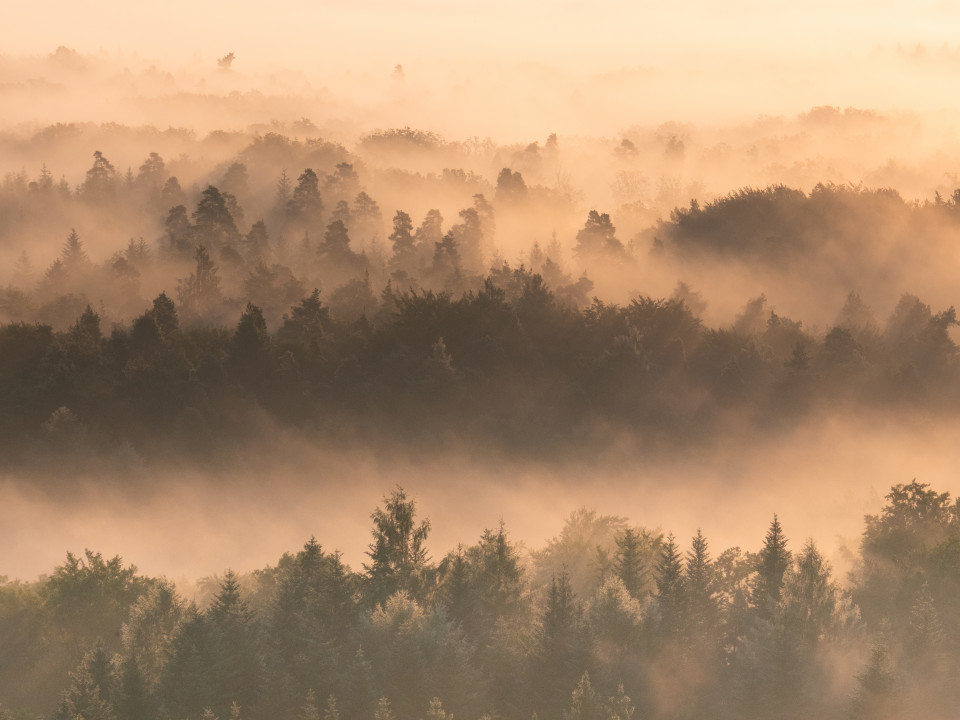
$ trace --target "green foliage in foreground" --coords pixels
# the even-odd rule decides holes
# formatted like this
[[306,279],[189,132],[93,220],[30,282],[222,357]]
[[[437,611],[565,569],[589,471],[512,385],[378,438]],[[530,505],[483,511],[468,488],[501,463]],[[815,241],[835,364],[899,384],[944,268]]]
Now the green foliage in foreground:
[[686,549],[674,537],[628,525],[625,519],[579,510],[546,548],[525,559],[502,524],[434,562],[423,549],[430,522],[417,519],[415,503],[398,487],[375,512],[369,564],[356,573],[312,540],[271,567],[242,577],[228,571],[204,605],[185,601],[166,580],[142,577],[134,568],[91,552],[68,560],[37,583],[4,582],[0,592],[0,719],[47,717],[57,720],[182,720],[294,718],[300,720],[547,718],[570,720],[632,720],[660,718],[954,718],[960,703],[953,670],[960,659],[960,504],[916,481],[893,487],[880,514],[867,517],[858,562],[843,588],[813,541],[793,544],[775,516],[757,553],[730,548],[714,556],[706,536],[699,531]]

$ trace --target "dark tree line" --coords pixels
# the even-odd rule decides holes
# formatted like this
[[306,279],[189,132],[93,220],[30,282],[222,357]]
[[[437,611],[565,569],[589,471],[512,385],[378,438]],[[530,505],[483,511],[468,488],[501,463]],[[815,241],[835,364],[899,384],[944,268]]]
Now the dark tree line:
[[192,718],[413,718],[548,717],[579,718],[950,718],[960,702],[952,671],[960,659],[957,544],[960,540],[960,510],[950,497],[917,482],[893,487],[880,514],[867,517],[857,565],[843,588],[813,541],[793,545],[775,515],[757,553],[730,548],[714,556],[706,536],[698,531],[688,544],[609,518],[574,513],[577,532],[617,527],[612,562],[605,562],[599,548],[566,546],[558,558],[577,567],[583,553],[595,553],[589,572],[574,578],[563,570],[544,584],[531,579],[531,559],[523,557],[502,523],[434,562],[425,550],[430,521],[417,519],[415,502],[398,487],[374,513],[368,563],[357,573],[311,538],[299,552],[285,554],[276,565],[241,577],[228,570],[203,605],[185,601],[165,579],[144,577],[133,568],[91,552],[68,558],[45,580],[0,583],[0,696],[3,718],[48,716],[55,720],[186,720]]
[[[88,305],[67,331],[21,321],[0,326],[0,420],[9,463],[41,453],[105,452],[120,442],[146,455],[172,449],[207,454],[245,439],[244,414],[264,410],[278,422],[331,440],[340,437],[432,442],[439,429],[459,440],[493,441],[505,451],[543,452],[604,442],[593,428],[602,424],[623,428],[638,438],[677,440],[718,430],[729,416],[745,417],[758,425],[791,423],[820,408],[850,407],[895,412],[905,407],[948,410],[955,406],[960,386],[957,348],[948,331],[958,323],[953,308],[937,313],[915,296],[905,294],[887,321],[879,325],[857,294],[851,294],[831,329],[817,334],[767,308],[763,297],[750,302],[730,328],[707,328],[688,305],[690,294],[683,286],[668,300],[640,296],[624,307],[596,301],[580,310],[560,300],[539,274],[504,266],[486,277],[480,290],[456,296],[430,291],[386,291],[354,321],[338,320],[318,291],[302,295],[286,311],[272,331],[261,307],[249,302],[231,328],[184,321],[194,306],[162,294],[129,324],[104,328],[98,312]],[[185,281],[196,305],[218,290],[216,268],[201,250],[193,274]]]

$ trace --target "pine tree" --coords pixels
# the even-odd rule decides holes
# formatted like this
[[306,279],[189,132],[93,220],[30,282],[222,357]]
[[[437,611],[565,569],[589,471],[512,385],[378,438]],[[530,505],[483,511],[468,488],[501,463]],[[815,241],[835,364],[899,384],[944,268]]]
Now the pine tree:
[[782,593],[785,619],[789,630],[795,634],[804,646],[811,649],[817,645],[823,635],[828,631],[833,620],[837,602],[837,590],[830,578],[830,567],[816,547],[813,541],[809,540],[804,546],[797,557],[794,570],[787,575]]
[[623,683],[619,682],[617,688],[617,692],[615,696],[609,698],[606,707],[606,716],[607,720],[631,720],[635,710],[634,706],[630,704],[632,699],[625,693]]
[[496,532],[486,529],[480,540],[474,569],[475,573],[474,591],[477,604],[478,620],[483,632],[488,635],[492,632],[497,621],[501,618],[511,617],[519,611],[523,586],[523,570],[516,549],[508,542],[505,524],[501,522]]
[[671,532],[661,547],[661,557],[656,567],[657,573],[657,598],[663,632],[667,635],[676,635],[682,629],[684,605],[684,583],[683,570],[680,553],[674,537]]
[[259,648],[258,637],[253,615],[242,597],[238,578],[232,571],[228,571],[206,615],[211,639],[211,690],[213,694],[212,708],[221,715],[227,714],[234,703],[247,708],[255,708],[260,697],[263,671]]
[[460,624],[470,637],[476,637],[478,620],[475,610],[476,599],[472,582],[473,571],[462,545],[442,562],[439,570],[441,578],[439,590],[439,597],[446,608],[449,617]]
[[98,149],[94,154],[94,165],[87,171],[82,193],[83,197],[94,202],[102,202],[111,197],[115,189],[117,177],[116,169]]
[[693,538],[691,550],[688,551],[684,578],[687,630],[690,634],[699,636],[710,632],[716,627],[719,609],[715,592],[714,569],[710,559],[707,542],[698,528],[697,535]]
[[72,274],[87,269],[90,265],[90,260],[75,229],[71,229],[70,233],[61,252],[61,258],[65,272]]
[[600,697],[593,688],[588,673],[584,672],[571,695],[571,703],[569,707],[564,713],[564,720],[606,720],[604,716],[604,709]]
[[202,244],[196,247],[195,260],[195,271],[188,278],[179,280],[177,290],[178,300],[185,313],[192,317],[199,317],[214,309],[223,299],[218,271],[206,249]]
[[426,720],[453,720],[453,715],[445,712],[442,706],[442,703],[438,697],[435,697],[430,700],[426,716]]
[[416,254],[412,220],[406,212],[398,210],[393,220],[393,229],[388,238],[392,246],[393,253],[390,259],[390,266],[393,271],[401,271],[411,274],[416,272],[415,261]]
[[254,223],[243,241],[245,259],[249,262],[255,262],[263,259],[267,256],[269,249],[269,237],[266,226],[262,219]]
[[389,700],[385,697],[381,697],[378,702],[376,710],[374,714],[374,720],[395,720],[391,709]]
[[787,549],[787,542],[776,514],[765,537],[764,545],[759,554],[757,572],[753,587],[752,600],[761,616],[768,617],[779,603],[784,583],[784,575],[790,566],[791,554]]
[[323,715],[323,720],[340,720],[340,714],[338,708],[336,697],[331,694],[328,698],[326,706]]
[[862,673],[857,676],[857,691],[854,698],[851,716],[856,720],[892,720],[900,717],[898,691],[897,685],[890,661],[886,635],[881,633],[873,645],[870,661]]
[[116,714],[110,702],[110,669],[109,660],[101,641],[84,657],[79,666],[71,675],[71,684],[64,694],[54,715],[54,720],[74,720],[79,716],[87,720],[116,720]]
[[647,592],[648,575],[647,562],[641,540],[637,532],[630,528],[626,528],[623,533],[616,538],[617,550],[614,562],[614,571],[632,597],[640,601]]
[[197,241],[212,248],[217,251],[221,251],[226,247],[232,247],[240,237],[236,225],[236,220],[230,209],[228,201],[232,196],[227,193],[222,193],[215,187],[211,185],[204,190],[196,209],[192,214],[193,228]]
[[156,709],[150,688],[136,658],[132,655],[123,660],[120,667],[120,676],[118,692],[114,703],[115,707],[117,720],[150,720],[156,716]]

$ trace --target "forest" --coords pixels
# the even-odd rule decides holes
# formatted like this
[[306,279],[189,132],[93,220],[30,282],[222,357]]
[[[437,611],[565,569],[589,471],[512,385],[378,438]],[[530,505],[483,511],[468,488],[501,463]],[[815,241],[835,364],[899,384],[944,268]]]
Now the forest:
[[[156,151],[124,176],[100,150],[76,187],[44,167],[37,178],[10,172],[0,188],[0,234],[15,260],[0,295],[0,374],[3,463],[27,469],[39,458],[77,462],[179,456],[216,461],[272,426],[334,444],[453,447],[541,457],[602,450],[611,440],[643,449],[698,441],[736,423],[755,429],[801,424],[812,413],[847,408],[859,413],[953,413],[960,392],[954,306],[933,308],[911,290],[949,294],[949,248],[960,226],[960,192],[909,203],[893,190],[818,184],[809,193],[779,185],[739,190],[702,204],[695,199],[621,240],[610,213],[590,209],[578,223],[551,190],[527,185],[520,171],[502,167],[491,186],[471,171],[451,170],[424,179],[440,193],[467,199],[452,225],[435,206],[419,221],[400,208],[388,219],[343,147],[267,133],[230,159],[217,182],[185,191]],[[745,267],[777,296],[742,296],[733,317],[704,319],[712,298],[686,281],[692,277],[719,292],[722,277],[738,278]],[[44,252],[17,239],[43,227],[103,218],[88,238],[71,228],[47,267],[36,268],[30,257]],[[502,253],[530,221],[574,222],[566,244],[553,232],[509,260]],[[369,135],[360,146],[378,149],[441,144],[436,135],[408,129]],[[253,176],[244,161],[267,168],[300,157],[323,169],[278,170],[279,179]],[[110,249],[110,238],[123,230],[156,228],[155,233]],[[922,276],[938,252],[945,263],[919,287],[890,290]],[[810,312],[815,322],[779,312],[777,300]],[[644,282],[669,289],[661,295],[628,288]],[[891,308],[878,318],[865,294]],[[541,152],[560,152],[553,135]],[[540,157],[536,142],[523,152]]]
[[[332,16],[293,4],[255,19],[259,52],[278,52],[280,19],[296,18],[304,70],[252,69],[239,47],[210,58],[209,43],[231,40],[226,23],[191,7],[153,21],[172,37],[202,36],[204,52],[176,66],[131,53],[58,48],[47,54],[0,59],[0,720],[806,720],[953,720],[960,705],[960,490],[951,469],[960,461],[960,324],[956,278],[960,275],[960,110],[940,107],[933,83],[954,80],[960,51],[899,47],[809,59],[824,83],[803,64],[744,62],[740,47],[701,66],[678,45],[642,66],[629,23],[611,33],[631,47],[619,70],[606,68],[607,28],[588,39],[595,56],[576,67],[478,49],[455,31],[438,44],[417,14],[392,9],[396,31],[377,43],[367,13]],[[498,10],[475,20],[496,38],[546,47],[556,39],[533,7],[505,32]],[[551,19],[582,17],[561,55],[587,42],[580,3],[560,3]],[[839,105],[889,96],[898,86],[915,110]],[[439,16],[470,17],[472,3],[428,3]],[[860,94],[825,91],[882,71]],[[745,79],[749,77],[799,99],[766,98]],[[392,58],[394,46],[421,37],[416,56]],[[700,8],[719,23],[737,10]]]
[[563,718],[569,720],[618,720],[666,718],[951,718],[959,700],[954,671],[959,657],[960,503],[916,480],[892,487],[878,513],[866,517],[855,562],[848,578],[837,578],[813,539],[794,540],[775,515],[753,551],[734,547],[717,552],[700,530],[690,540],[583,508],[569,515],[559,535],[533,551],[513,541],[503,519],[470,542],[432,558],[427,549],[431,520],[418,517],[416,499],[397,486],[372,513],[371,541],[361,569],[354,570],[312,538],[271,565],[243,575],[229,570],[196,584],[192,599],[164,578],[144,576],[136,567],[93,551],[73,555],[35,582],[4,581],[0,586],[0,716],[7,720],[35,718],[103,720],[294,718],[305,720],[420,718]]

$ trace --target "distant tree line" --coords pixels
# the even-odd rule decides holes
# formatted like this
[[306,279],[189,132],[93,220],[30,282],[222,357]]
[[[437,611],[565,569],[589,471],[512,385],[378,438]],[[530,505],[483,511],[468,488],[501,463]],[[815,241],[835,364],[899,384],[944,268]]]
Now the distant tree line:
[[167,580],[139,575],[135,568],[91,552],[73,555],[39,582],[0,582],[0,717],[63,720],[183,720],[293,717],[359,720],[394,718],[705,718],[953,718],[960,701],[954,670],[960,657],[960,562],[960,506],[947,495],[915,481],[892,488],[880,513],[867,517],[856,563],[846,585],[838,583],[814,540],[793,544],[775,515],[757,553],[734,547],[714,555],[703,532],[682,544],[673,535],[632,526],[623,518],[579,510],[544,549],[523,556],[502,523],[433,562],[425,547],[431,524],[417,517],[415,502],[397,487],[373,513],[372,540],[362,569],[354,571],[313,539],[272,566],[241,576],[227,570],[201,602],[187,602]]

